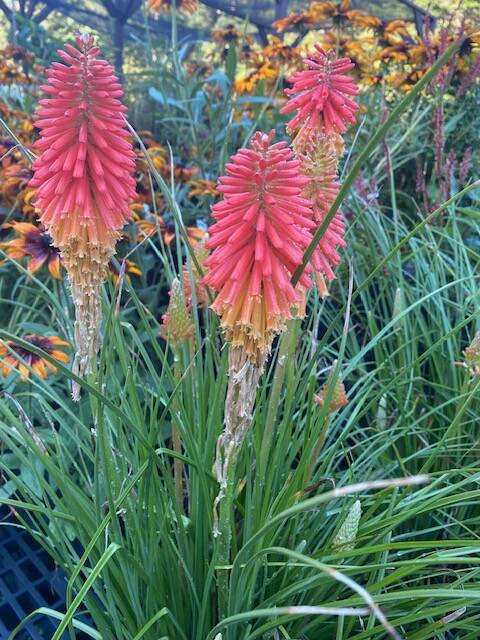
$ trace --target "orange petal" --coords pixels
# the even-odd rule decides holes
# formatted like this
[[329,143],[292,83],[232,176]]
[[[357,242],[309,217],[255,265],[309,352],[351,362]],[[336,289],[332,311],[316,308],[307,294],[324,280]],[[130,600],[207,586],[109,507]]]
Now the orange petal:
[[29,370],[24,364],[20,363],[19,362],[18,368],[21,378],[22,381],[25,382],[28,380],[29,376]]
[[47,361],[44,361],[45,364],[52,373],[52,374],[56,374],[58,370],[56,366],[51,363]]
[[48,336],[48,341],[52,344],[57,345],[61,345],[69,347],[72,345],[69,342],[62,339],[58,336]]
[[28,232],[38,232],[41,230],[37,226],[31,223],[23,222],[17,222],[12,225],[14,229],[17,233],[24,234]]
[[70,357],[65,352],[58,350],[53,350],[50,355],[56,360],[60,362],[69,363],[70,359]]
[[45,262],[47,256],[41,256],[39,257],[32,257],[29,261],[28,267],[28,271],[33,274],[34,273],[41,268],[41,267]]
[[61,264],[59,255],[58,255],[51,257],[48,262],[48,268],[50,273],[53,277],[57,279],[61,279],[62,277],[60,272],[60,268]]
[[38,374],[42,379],[46,380],[48,377],[48,373],[43,360],[41,359],[37,359],[32,365],[32,370]]

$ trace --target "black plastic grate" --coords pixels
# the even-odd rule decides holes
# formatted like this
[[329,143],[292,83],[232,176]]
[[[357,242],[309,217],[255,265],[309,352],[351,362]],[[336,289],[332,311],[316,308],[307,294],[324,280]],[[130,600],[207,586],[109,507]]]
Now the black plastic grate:
[[[61,612],[65,611],[65,595],[66,579],[64,575],[55,565],[50,557],[25,530],[13,525],[8,519],[1,522],[0,529],[0,640],[8,640],[11,632],[28,614],[42,606],[48,607]],[[50,640],[59,622],[44,615],[37,615],[16,635],[16,640]],[[79,640],[89,637],[77,631],[75,637]]]

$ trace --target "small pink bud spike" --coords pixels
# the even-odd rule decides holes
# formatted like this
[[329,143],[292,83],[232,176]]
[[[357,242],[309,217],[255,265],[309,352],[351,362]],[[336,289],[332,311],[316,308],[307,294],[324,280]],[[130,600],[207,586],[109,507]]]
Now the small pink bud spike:
[[314,51],[305,61],[308,69],[296,72],[290,80],[292,87],[284,91],[289,99],[281,111],[284,114],[296,111],[296,115],[288,122],[287,129],[291,133],[301,130],[305,132],[330,134],[334,132],[342,134],[346,131],[346,124],[353,124],[355,120],[355,113],[360,106],[347,96],[354,96],[358,94],[358,88],[350,76],[344,74],[355,66],[349,58],[336,59],[333,51],[326,52],[317,44]]

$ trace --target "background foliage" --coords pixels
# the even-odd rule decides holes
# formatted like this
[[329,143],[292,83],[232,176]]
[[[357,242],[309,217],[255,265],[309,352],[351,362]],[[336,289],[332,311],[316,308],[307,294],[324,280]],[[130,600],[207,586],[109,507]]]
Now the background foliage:
[[[104,293],[104,340],[97,377],[84,382],[80,405],[70,402],[70,369],[24,341],[27,334],[58,335],[72,342],[73,324],[68,285],[42,268],[31,274],[28,259],[13,259],[9,252],[15,232],[8,224],[35,219],[28,186],[29,152],[35,135],[31,121],[42,66],[48,64],[64,34],[52,15],[27,46],[2,62],[0,110],[10,131],[0,138],[2,241],[0,336],[59,367],[46,381],[32,374],[22,383],[16,372],[3,379],[0,401],[1,474],[0,501],[11,508],[17,526],[27,527],[67,574],[67,612],[61,612],[57,640],[66,629],[72,639],[79,626],[91,637],[106,640],[176,638],[219,639],[288,638],[376,639],[477,638],[479,625],[479,524],[478,372],[460,366],[479,326],[479,192],[478,187],[479,85],[473,76],[464,91],[462,84],[478,60],[478,42],[473,40],[401,115],[364,164],[342,206],[348,223],[347,248],[327,299],[311,294],[306,321],[295,320],[275,348],[258,390],[253,425],[237,466],[231,566],[217,566],[218,539],[213,536],[213,504],[218,488],[212,468],[217,438],[222,429],[228,358],[215,322],[203,301],[195,268],[180,231],[199,249],[226,160],[256,129],[284,131],[279,113],[285,76],[300,65],[298,52],[287,43],[276,43],[275,75],[266,75],[264,47],[219,24],[213,46],[165,41],[128,42],[124,79],[131,120],[146,149],[138,143],[137,201]],[[357,128],[350,132],[343,179],[385,118],[411,90],[402,75],[413,60],[393,59],[359,71],[362,109]],[[167,294],[175,273],[194,291],[193,334],[179,349],[161,337]],[[314,401],[321,388],[329,394],[336,377],[344,383],[349,403],[335,411]],[[228,571],[230,585],[227,628],[218,624],[216,576]],[[442,33],[432,33],[431,62],[426,46],[418,76],[426,73],[441,52]],[[185,499],[178,503],[173,477],[174,460],[184,465]],[[325,31],[321,38],[348,34],[338,45],[351,46],[357,27],[349,25],[345,32]],[[407,35],[394,36],[415,47],[413,25],[407,25]],[[394,42],[368,44],[380,57]],[[180,433],[182,452],[174,451],[172,433]],[[257,74],[247,88],[244,78]]]

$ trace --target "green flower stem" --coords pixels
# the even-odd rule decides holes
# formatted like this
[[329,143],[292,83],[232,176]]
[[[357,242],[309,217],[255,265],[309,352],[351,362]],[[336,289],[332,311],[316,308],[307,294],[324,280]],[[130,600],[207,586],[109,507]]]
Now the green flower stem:
[[237,451],[233,455],[230,459],[227,471],[225,494],[220,502],[219,526],[217,568],[218,573],[217,577],[219,620],[223,620],[228,617],[230,579],[230,556],[232,537],[232,516],[235,488],[236,485],[235,480],[237,461]]
[[[182,513],[183,509],[183,463],[180,457],[174,457],[174,481],[176,502],[179,512]],[[175,400],[172,403],[172,439],[173,449],[176,453],[181,454],[181,441],[180,432],[176,420],[177,409]],[[182,370],[179,355],[175,350],[174,361],[174,388],[176,389],[180,382],[182,375]]]
[[271,446],[272,440],[275,430],[280,402],[280,397],[285,377],[287,362],[294,357],[298,334],[299,322],[296,318],[287,322],[287,328],[280,339],[278,354],[270,395],[267,412],[265,427],[262,437],[262,442],[257,473],[259,478],[258,487],[262,491],[265,485],[266,471],[269,457],[271,453]]

